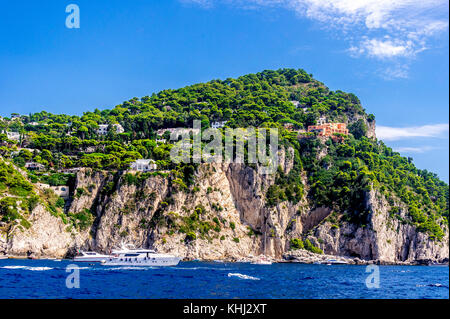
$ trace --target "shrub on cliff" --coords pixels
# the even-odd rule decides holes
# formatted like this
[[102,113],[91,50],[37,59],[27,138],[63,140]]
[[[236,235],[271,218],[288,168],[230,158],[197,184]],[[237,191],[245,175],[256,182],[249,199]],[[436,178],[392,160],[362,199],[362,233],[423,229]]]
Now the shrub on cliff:
[[291,238],[290,245],[291,249],[304,249],[304,245],[302,240],[297,238],[293,238],[292,240]]
[[197,238],[196,234],[193,232],[188,232],[185,237],[185,242],[188,242],[195,241]]
[[307,239],[304,241],[298,238],[294,238],[290,240],[290,248],[295,250],[298,249],[304,249],[317,254],[323,254],[323,251],[319,248],[315,246]]

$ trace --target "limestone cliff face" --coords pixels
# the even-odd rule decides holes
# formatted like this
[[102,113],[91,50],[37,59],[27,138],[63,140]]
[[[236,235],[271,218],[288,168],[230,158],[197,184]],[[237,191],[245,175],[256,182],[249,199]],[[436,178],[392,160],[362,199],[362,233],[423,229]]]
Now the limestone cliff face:
[[[389,210],[391,206],[387,203],[383,196],[376,191],[370,191],[367,196],[365,205],[369,211],[367,223],[364,228],[344,221],[337,229],[331,222],[326,220],[315,227],[310,238],[328,254],[352,256],[367,260],[378,260],[383,262],[394,263],[402,262],[411,263],[421,261],[439,261],[448,260],[449,250],[449,244],[448,227],[442,242],[431,240],[427,234],[418,231],[414,226],[389,217]],[[404,207],[401,216],[405,217],[406,211]]]
[[[107,253],[122,242],[132,243],[139,247],[152,247],[161,252],[172,253],[187,259],[221,259],[234,260],[262,254],[281,260],[289,251],[291,238],[308,238],[328,255],[356,257],[362,259],[397,263],[406,262],[411,263],[422,260],[440,261],[448,257],[448,231],[442,243],[430,240],[426,234],[418,232],[414,225],[404,224],[389,216],[390,206],[382,196],[374,190],[368,193],[364,203],[369,212],[367,222],[364,227],[342,221],[337,225],[330,222],[328,218],[334,211],[326,207],[317,207],[305,197],[296,204],[285,201],[271,208],[266,205],[266,193],[269,186],[275,183],[275,175],[261,175],[253,168],[240,164],[200,164],[196,172],[194,188],[186,189],[175,183],[173,174],[163,175],[154,174],[142,180],[128,181],[126,173],[95,172],[89,169],[82,170],[78,173],[75,187],[83,191],[75,191],[67,212],[75,213],[89,209],[95,217],[92,226],[84,230],[69,230],[60,217],[54,217],[42,206],[35,207],[31,215],[29,229],[18,229],[0,241],[0,250],[13,255],[28,255],[61,257],[72,254],[78,249],[89,249]],[[293,168],[293,150],[280,151],[280,165],[286,174]],[[305,173],[302,177],[306,194],[309,188]]]
[[86,238],[86,234],[82,234],[69,230],[67,225],[63,223],[62,219],[51,215],[42,205],[38,205],[32,212],[29,219],[31,226],[28,230],[18,226],[15,230],[11,231],[5,242],[6,250],[10,255],[40,257],[61,257],[65,256],[68,250],[75,245],[83,242]]

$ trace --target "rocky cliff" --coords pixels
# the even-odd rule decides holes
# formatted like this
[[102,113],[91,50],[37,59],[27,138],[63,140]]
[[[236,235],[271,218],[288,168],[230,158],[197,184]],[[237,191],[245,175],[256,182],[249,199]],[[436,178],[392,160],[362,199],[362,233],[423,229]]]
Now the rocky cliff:
[[[448,261],[448,228],[442,241],[432,240],[427,234],[418,232],[415,226],[391,217],[389,213],[391,206],[377,190],[367,191],[364,204],[368,212],[366,223],[362,224],[353,223],[345,219],[342,214],[328,207],[316,207],[307,197],[309,187],[306,177],[302,177],[306,195],[296,204],[286,201],[268,207],[265,195],[269,187],[275,183],[274,175],[259,175],[255,169],[242,164],[200,164],[196,169],[194,185],[186,188],[178,183],[172,173],[149,174],[142,176],[133,172],[110,172],[85,169],[78,172],[73,196],[68,204],[66,214],[73,216],[87,211],[92,217],[87,227],[70,226],[59,217],[52,215],[43,205],[38,205],[32,212],[29,219],[32,227],[25,229],[20,227],[1,238],[0,249],[10,255],[56,257],[71,256],[79,249],[108,252],[122,242],[132,243],[139,247],[152,247],[161,252],[172,253],[187,259],[218,259],[235,260],[263,254],[280,260],[291,254],[291,239],[296,238],[308,239],[326,254],[392,263],[414,263],[424,261]],[[280,152],[280,167],[286,175],[293,168],[293,148]],[[406,210],[400,213],[406,215]]]

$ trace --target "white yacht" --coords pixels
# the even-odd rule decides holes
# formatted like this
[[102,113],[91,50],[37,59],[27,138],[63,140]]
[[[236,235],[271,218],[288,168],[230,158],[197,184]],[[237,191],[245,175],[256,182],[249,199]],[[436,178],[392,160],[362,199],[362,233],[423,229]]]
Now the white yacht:
[[154,250],[146,249],[137,249],[133,246],[128,244],[129,245],[122,245],[121,249],[115,250],[112,251],[112,256],[108,256],[110,257],[101,263],[104,265],[109,266],[174,266],[178,264],[181,258],[177,257],[173,255],[156,253]]
[[106,255],[100,254],[96,252],[91,252],[79,251],[79,254],[73,258],[73,261],[78,262],[101,262],[111,257],[109,256],[111,255]]
[[0,260],[4,259],[8,259],[9,258],[8,255],[0,255]]

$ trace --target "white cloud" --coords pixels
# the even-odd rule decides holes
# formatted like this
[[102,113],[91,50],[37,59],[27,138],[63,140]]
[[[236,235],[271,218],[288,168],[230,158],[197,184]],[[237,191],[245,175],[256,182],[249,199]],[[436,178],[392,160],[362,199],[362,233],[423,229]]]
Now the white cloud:
[[[448,15],[449,7],[448,0],[180,0],[186,2],[199,3],[204,6],[211,6],[218,2],[249,9],[261,7],[280,7],[294,10],[298,15],[318,22],[322,27],[338,30],[340,35],[349,43],[349,51],[353,57],[361,55],[384,60],[403,58],[413,58],[420,52],[428,48],[427,43],[428,39],[448,29]],[[401,72],[399,77],[404,77],[406,72]]]
[[386,80],[391,80],[399,78],[407,78],[408,76],[409,66],[406,64],[396,64],[398,65],[389,66],[384,68],[379,71],[382,77]]
[[420,147],[398,147],[393,149],[393,151],[401,153],[423,153],[437,149],[435,147],[427,146],[422,146]]
[[449,123],[445,124],[438,124],[428,125],[413,127],[402,127],[404,128],[381,126],[377,126],[376,131],[377,138],[387,141],[391,141],[398,140],[414,138],[441,138],[448,137],[449,127]]
[[402,56],[405,57],[414,55],[415,51],[413,47],[412,41],[407,41],[405,42],[401,41],[383,40],[371,39],[367,39],[362,41],[359,47],[351,47],[349,50],[354,53],[361,54],[366,54],[371,57],[383,58],[390,58]]

